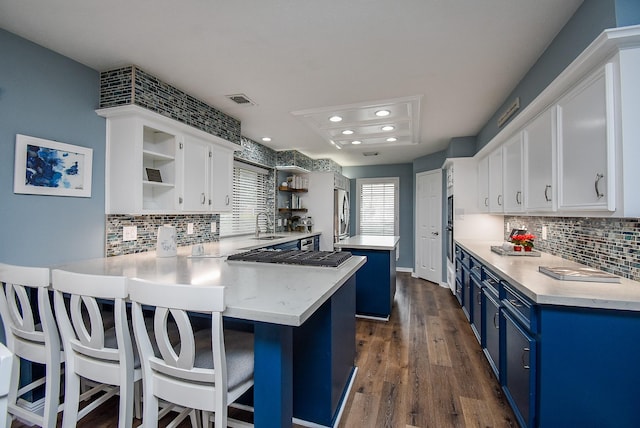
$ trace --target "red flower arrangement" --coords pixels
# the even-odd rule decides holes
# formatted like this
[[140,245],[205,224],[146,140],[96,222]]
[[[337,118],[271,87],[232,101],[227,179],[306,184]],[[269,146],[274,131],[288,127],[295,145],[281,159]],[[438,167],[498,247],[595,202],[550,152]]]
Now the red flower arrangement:
[[515,235],[511,237],[511,241],[514,245],[532,248],[534,247],[534,241],[536,237],[535,235],[529,234],[522,234],[520,235]]

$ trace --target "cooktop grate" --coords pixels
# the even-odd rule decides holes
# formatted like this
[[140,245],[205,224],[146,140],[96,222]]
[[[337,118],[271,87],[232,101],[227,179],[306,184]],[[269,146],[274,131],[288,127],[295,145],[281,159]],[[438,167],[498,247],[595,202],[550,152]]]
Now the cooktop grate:
[[300,250],[269,250],[259,249],[231,255],[226,260],[233,261],[238,261],[268,263],[286,264],[310,266],[337,267],[346,261],[351,257],[351,253],[343,251],[322,251]]

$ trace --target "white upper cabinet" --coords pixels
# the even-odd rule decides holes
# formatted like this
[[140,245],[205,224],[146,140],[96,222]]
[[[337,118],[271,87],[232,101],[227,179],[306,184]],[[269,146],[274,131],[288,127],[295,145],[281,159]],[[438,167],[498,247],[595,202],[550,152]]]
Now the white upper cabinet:
[[489,212],[494,213],[502,213],[504,209],[503,182],[503,163],[502,148],[499,148],[491,153],[488,160],[489,162],[488,169],[489,167]]
[[523,150],[522,133],[518,133],[503,144],[503,156],[504,160],[503,175],[504,212],[510,213],[523,211],[524,206],[523,177]]
[[228,212],[232,210],[233,196],[233,164],[234,158],[232,150],[221,147],[214,147],[212,152],[211,163],[211,209],[215,212]]
[[489,157],[485,156],[478,161],[477,173],[478,199],[478,212],[489,212]]
[[106,214],[145,214],[211,211],[226,211],[230,210],[233,169],[233,150],[240,146],[135,105],[129,105],[98,110],[100,116],[107,118]]
[[550,212],[556,210],[556,141],[554,107],[545,111],[528,124],[523,130],[524,146],[525,210],[530,211],[543,211]]
[[559,181],[558,204],[559,210],[600,210],[615,211],[615,177],[613,177],[615,153],[613,64],[608,63],[594,74],[582,82],[558,102],[557,110],[558,124],[558,173]]

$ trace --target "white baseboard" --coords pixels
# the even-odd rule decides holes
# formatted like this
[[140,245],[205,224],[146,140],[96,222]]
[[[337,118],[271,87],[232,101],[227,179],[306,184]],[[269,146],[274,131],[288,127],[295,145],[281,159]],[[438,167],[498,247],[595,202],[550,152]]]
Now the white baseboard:
[[408,272],[413,274],[413,269],[409,267],[396,267],[396,272]]

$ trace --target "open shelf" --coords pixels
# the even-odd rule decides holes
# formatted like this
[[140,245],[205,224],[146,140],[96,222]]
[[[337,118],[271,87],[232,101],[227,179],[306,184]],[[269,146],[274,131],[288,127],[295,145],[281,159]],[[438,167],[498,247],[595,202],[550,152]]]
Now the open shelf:
[[278,189],[279,191],[292,192],[308,192],[308,189],[297,189],[291,188],[284,186],[279,186]]
[[278,208],[278,211],[281,212],[306,212],[309,210],[306,208],[299,208],[295,209],[287,208]]

